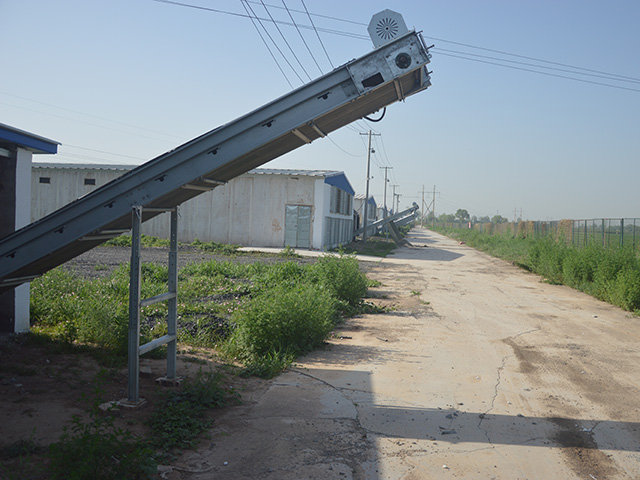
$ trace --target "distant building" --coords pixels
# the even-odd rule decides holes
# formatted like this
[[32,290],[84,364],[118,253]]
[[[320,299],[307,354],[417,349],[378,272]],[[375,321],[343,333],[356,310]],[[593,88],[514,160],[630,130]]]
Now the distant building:
[[[37,135],[0,123],[0,238],[7,236],[30,223],[31,176],[32,154],[56,154],[59,143]],[[29,330],[29,311],[30,289],[29,283],[24,283],[16,287],[6,291],[0,295],[0,332],[20,332]]]
[[[329,249],[351,241],[353,229],[353,189],[343,172],[264,169],[254,169],[211,191],[202,194],[184,203],[179,209],[178,236],[180,241],[189,242],[196,240],[259,247],[290,247],[320,250]],[[32,221],[39,219],[64,205],[120,176],[136,166],[129,165],[35,163],[32,172]],[[144,223],[142,233],[168,239],[170,226],[168,215],[163,214]]]
[[[357,222],[356,229],[362,227],[363,227],[364,218],[364,214],[365,194],[358,194],[354,196],[354,209],[357,216]],[[373,196],[369,196],[368,202],[367,213],[367,223],[370,224],[378,219],[377,214],[377,205],[375,200]]]

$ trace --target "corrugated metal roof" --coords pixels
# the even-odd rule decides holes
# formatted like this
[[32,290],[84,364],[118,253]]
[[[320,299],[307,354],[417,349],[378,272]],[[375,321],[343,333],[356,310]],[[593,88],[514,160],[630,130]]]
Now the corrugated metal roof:
[[96,163],[92,164],[70,163],[46,162],[32,162],[32,168],[43,168],[66,169],[79,169],[102,170],[124,170],[128,171],[137,167],[138,165],[109,164],[98,164]]
[[328,177],[344,173],[339,171],[321,170],[306,170],[284,169],[254,169],[247,172],[247,174],[251,174],[280,175],[301,176],[322,177]]
[[[356,194],[354,197],[355,200],[360,200],[364,201],[366,195],[364,194]],[[368,203],[373,205],[377,205],[377,204],[373,196],[371,195],[370,194]]]
[[[47,168],[70,169],[114,170],[132,170],[139,165],[107,164],[98,164],[70,163],[48,162],[35,162],[31,164],[33,168]],[[260,168],[248,171],[247,174],[263,175],[280,175],[299,176],[322,177],[330,177],[344,173],[340,171],[326,170],[307,170],[285,169],[276,169]]]

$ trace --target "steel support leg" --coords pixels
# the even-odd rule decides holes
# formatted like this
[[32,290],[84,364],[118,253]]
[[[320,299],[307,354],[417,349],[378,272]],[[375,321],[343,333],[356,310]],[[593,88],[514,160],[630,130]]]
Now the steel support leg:
[[132,229],[131,252],[130,277],[129,302],[129,321],[128,344],[128,401],[136,404],[139,400],[139,348],[140,326],[140,307],[141,285],[141,239],[142,206],[134,206],[132,210]]
[[167,379],[172,380],[176,380],[177,333],[177,300],[178,268],[177,261],[178,249],[177,228],[178,220],[178,206],[172,210],[171,215],[170,249],[169,256],[168,279],[168,292],[176,295],[168,301],[168,335],[176,337],[173,341],[168,342],[167,347]]

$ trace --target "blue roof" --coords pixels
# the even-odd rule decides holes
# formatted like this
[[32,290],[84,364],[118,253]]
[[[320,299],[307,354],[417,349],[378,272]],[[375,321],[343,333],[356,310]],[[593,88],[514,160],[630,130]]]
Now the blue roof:
[[14,145],[28,150],[36,154],[53,154],[57,153],[57,148],[60,143],[10,126],[0,123],[0,146]]
[[355,191],[348,180],[343,172],[339,172],[334,175],[328,176],[325,179],[325,183],[336,187],[350,194],[350,195],[354,195]]

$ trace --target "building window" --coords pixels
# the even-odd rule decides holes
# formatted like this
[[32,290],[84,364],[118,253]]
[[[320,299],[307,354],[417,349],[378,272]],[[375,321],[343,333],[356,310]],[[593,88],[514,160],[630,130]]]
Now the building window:
[[51,183],[50,178],[51,177],[39,177],[39,183],[44,184],[49,184]]
[[96,185],[96,180],[92,178],[85,178],[84,181],[84,185]]
[[330,212],[345,215],[350,215],[352,208],[352,196],[348,193],[334,186],[331,186],[330,203]]

